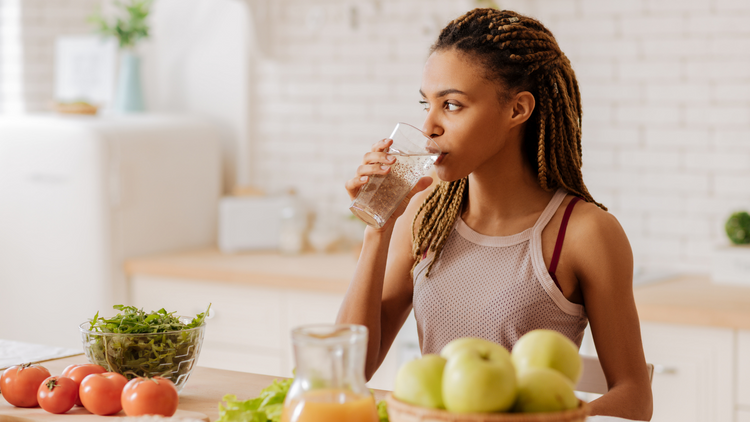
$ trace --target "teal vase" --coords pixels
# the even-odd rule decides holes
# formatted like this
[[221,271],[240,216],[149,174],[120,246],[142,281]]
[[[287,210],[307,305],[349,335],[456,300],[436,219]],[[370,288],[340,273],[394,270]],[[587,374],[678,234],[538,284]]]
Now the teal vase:
[[118,84],[115,99],[115,110],[122,112],[141,112],[145,110],[142,91],[140,72],[140,58],[131,51],[122,50],[120,60],[120,70],[118,78]]

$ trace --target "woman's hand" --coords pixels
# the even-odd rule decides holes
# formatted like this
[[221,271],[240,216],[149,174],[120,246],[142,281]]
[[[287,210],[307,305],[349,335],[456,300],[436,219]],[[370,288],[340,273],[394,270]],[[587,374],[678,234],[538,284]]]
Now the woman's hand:
[[[355,177],[346,182],[345,187],[352,201],[356,197],[360,190],[372,176],[385,176],[390,170],[390,166],[396,163],[396,158],[387,152],[393,141],[387,138],[379,141],[373,145],[370,151],[364,155],[362,163],[357,169]],[[432,178],[428,176],[421,178],[410,192],[396,209],[383,228],[393,225],[396,219],[402,215],[411,199],[414,195],[430,186],[432,182]]]
[[390,170],[390,165],[395,163],[396,160],[394,156],[388,154],[387,151],[393,141],[387,138],[379,141],[373,145],[370,151],[364,155],[362,163],[357,169],[355,177],[347,181],[345,185],[351,200],[354,200],[360,190],[367,182],[372,175],[386,175]]

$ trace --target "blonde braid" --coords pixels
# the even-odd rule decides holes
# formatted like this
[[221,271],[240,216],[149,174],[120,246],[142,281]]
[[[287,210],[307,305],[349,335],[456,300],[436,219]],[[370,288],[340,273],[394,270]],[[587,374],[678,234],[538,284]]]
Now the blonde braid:
[[[459,214],[468,183],[468,177],[459,180],[450,182],[441,181],[418,210],[412,223],[412,228],[416,227],[422,210],[428,207],[428,203],[438,205],[432,198],[441,197],[441,206],[436,207],[439,212],[433,213],[434,209],[421,216],[421,223],[418,231],[413,233],[412,239],[414,263],[412,267],[412,274],[421,257],[429,251],[433,251],[435,255],[429,264],[425,276],[428,277],[433,266],[439,256]],[[425,227],[434,228],[434,230],[424,230]]]

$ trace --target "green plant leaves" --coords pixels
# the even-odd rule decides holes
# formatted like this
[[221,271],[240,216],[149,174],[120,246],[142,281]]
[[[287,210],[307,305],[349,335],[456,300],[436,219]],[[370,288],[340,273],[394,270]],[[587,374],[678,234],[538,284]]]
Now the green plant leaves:
[[728,237],[733,244],[746,244],[750,243],[750,214],[744,211],[736,212],[730,216],[725,225],[725,230]]
[[124,2],[116,0],[114,4],[122,16],[115,18],[113,22],[108,20],[101,15],[101,11],[98,11],[88,18],[89,22],[95,25],[97,32],[101,35],[107,37],[111,36],[117,38],[121,49],[133,48],[139,40],[148,38],[150,34],[150,28],[147,20],[152,2],[152,0],[128,0]]

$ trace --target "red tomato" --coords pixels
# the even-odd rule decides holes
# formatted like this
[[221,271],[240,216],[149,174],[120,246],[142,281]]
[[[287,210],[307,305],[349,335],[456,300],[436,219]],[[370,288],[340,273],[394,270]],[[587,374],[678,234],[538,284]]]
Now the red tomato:
[[[62,373],[62,376],[72,379],[76,384],[77,390],[82,380],[88,375],[93,374],[99,374],[107,372],[105,368],[99,365],[93,364],[73,364],[65,368]],[[76,394],[76,406],[82,406],[80,398]]]
[[85,409],[92,413],[102,416],[111,415],[119,412],[122,408],[120,397],[124,388],[128,381],[123,375],[111,372],[106,372],[101,374],[91,374],[87,376],[81,381],[79,389],[79,395]]
[[173,383],[164,377],[144,378],[139,377],[130,380],[123,390],[121,398],[122,406],[127,416],[156,415],[171,417],[176,412],[179,401],[177,390]]
[[44,380],[50,376],[49,371],[41,365],[31,364],[24,364],[8,367],[0,378],[0,390],[6,401],[11,404],[18,407],[34,407],[38,406],[37,395],[37,391]]
[[39,404],[45,411],[55,414],[61,414],[70,410],[74,405],[78,397],[78,385],[72,379],[65,377],[53,377],[46,378],[39,387],[37,396]]

